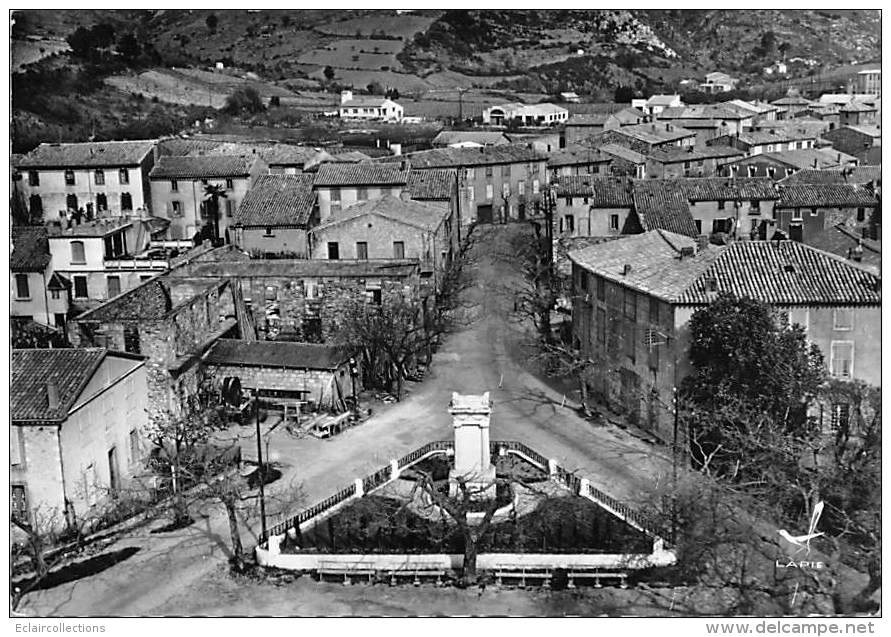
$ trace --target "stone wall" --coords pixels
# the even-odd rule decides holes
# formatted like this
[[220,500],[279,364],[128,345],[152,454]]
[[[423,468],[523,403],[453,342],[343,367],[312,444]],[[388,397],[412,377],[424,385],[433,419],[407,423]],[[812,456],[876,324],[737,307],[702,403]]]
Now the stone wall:
[[[208,375],[216,386],[220,386],[226,376],[236,376],[240,378],[241,384],[244,389],[278,390],[298,392],[304,392],[303,399],[322,405],[330,404],[332,397],[332,380],[338,384],[340,397],[352,395],[352,386],[347,365],[341,366],[336,372],[327,370],[266,368],[229,365],[206,365]],[[356,390],[361,391],[361,383],[357,380]]]
[[64,527],[64,495],[58,429],[56,425],[11,426],[11,444],[19,443],[21,463],[10,466],[10,485],[25,485],[28,508],[38,517],[38,524],[51,521],[54,528]]

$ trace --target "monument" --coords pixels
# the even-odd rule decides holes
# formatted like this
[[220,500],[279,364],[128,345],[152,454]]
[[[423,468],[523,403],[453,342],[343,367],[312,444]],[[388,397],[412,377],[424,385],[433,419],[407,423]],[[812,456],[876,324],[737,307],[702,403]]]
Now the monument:
[[453,418],[454,438],[454,465],[449,474],[449,494],[453,497],[461,497],[459,478],[465,482],[474,499],[488,499],[496,497],[495,468],[491,462],[490,443],[489,439],[490,417],[492,409],[488,391],[480,395],[461,394],[454,392],[448,409]]

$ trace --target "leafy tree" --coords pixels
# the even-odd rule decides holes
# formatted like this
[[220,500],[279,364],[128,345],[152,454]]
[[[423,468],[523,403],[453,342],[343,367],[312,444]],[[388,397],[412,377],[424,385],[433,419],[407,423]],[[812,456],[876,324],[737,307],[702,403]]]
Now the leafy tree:
[[561,289],[566,285],[551,263],[548,233],[542,228],[542,224],[536,222],[531,225],[532,232],[518,232],[511,235],[508,252],[502,256],[504,260],[518,264],[520,277],[507,285],[505,292],[513,297],[519,320],[531,319],[542,343],[549,344],[553,341],[551,325],[551,317]]
[[95,51],[96,45],[92,34],[89,29],[82,27],[78,27],[75,31],[70,34],[66,39],[74,57],[84,59],[88,59],[92,57]]
[[633,87],[623,85],[616,87],[614,95],[614,101],[618,103],[630,103],[634,96],[634,91]]
[[110,24],[105,22],[94,25],[90,30],[90,34],[97,48],[106,48],[111,46],[115,40],[115,32],[114,27]]
[[126,63],[131,64],[135,62],[139,57],[142,50],[139,41],[131,31],[121,36],[118,42],[117,49],[118,52]]
[[272,107],[279,107],[280,105],[280,97],[276,95],[272,95],[274,96],[271,96],[269,106]]
[[209,31],[213,32],[216,30],[218,23],[218,18],[214,13],[210,13],[206,18],[205,22],[207,27]]
[[329,65],[323,69],[323,74],[326,80],[330,82],[335,78],[335,70]]
[[249,114],[252,115],[263,112],[265,109],[261,98],[257,90],[252,87],[239,87],[228,97],[222,110],[226,113],[233,115]]

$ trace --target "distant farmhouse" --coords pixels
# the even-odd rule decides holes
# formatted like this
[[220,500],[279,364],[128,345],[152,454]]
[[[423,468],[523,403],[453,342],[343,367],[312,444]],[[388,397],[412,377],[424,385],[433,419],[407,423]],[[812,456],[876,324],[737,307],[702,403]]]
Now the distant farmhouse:
[[404,110],[402,106],[386,97],[372,96],[364,96],[354,97],[352,91],[346,90],[341,92],[341,102],[339,108],[339,116],[343,119],[357,119],[378,121],[399,122],[404,119]]

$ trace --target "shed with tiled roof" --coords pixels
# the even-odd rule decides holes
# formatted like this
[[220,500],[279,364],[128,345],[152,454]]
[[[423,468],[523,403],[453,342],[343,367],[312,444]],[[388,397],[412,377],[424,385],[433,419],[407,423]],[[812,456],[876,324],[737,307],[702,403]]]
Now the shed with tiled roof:
[[[34,349],[12,350],[10,376],[10,417],[12,422],[62,422],[108,352],[103,348],[60,348],[55,349]],[[52,397],[48,396],[48,385],[53,386],[58,394]]]
[[695,237],[699,235],[687,201],[682,192],[667,185],[660,180],[634,180],[632,190],[634,209],[643,230],[655,230],[659,229],[686,236]]
[[314,178],[312,174],[290,175],[286,174],[262,175],[246,194],[235,214],[235,224],[246,228],[253,227],[307,227],[315,207],[316,196],[313,190]]
[[262,161],[256,155],[241,156],[209,155],[207,156],[164,156],[159,159],[149,174],[150,179],[155,180],[179,179],[186,180],[195,180],[219,178],[249,177],[256,162]]
[[320,166],[315,178],[314,184],[315,188],[324,187],[355,186],[397,186],[407,184],[410,170],[409,166],[400,164],[395,165],[375,163],[345,164],[337,163],[327,163]]
[[126,167],[139,166],[153,150],[156,144],[156,140],[141,140],[137,141],[119,141],[72,143],[43,143],[23,157],[18,164],[18,168],[48,169],[81,168]]
[[412,199],[420,201],[450,201],[456,194],[457,171],[453,169],[430,169],[426,170],[414,170],[410,172],[407,187]]

